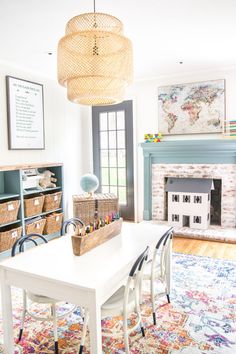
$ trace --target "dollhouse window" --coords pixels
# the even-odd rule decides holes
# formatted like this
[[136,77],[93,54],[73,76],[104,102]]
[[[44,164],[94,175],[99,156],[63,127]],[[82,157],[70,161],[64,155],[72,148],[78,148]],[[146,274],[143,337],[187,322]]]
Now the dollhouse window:
[[201,224],[201,217],[199,216],[194,216],[193,218],[193,222],[197,224]]
[[179,202],[179,195],[173,194],[172,197],[172,202]]
[[172,221],[174,222],[178,222],[179,220],[179,215],[177,214],[172,214]]
[[183,203],[190,203],[190,195],[183,195]]
[[194,196],[194,203],[196,203],[201,204],[202,202],[202,196]]

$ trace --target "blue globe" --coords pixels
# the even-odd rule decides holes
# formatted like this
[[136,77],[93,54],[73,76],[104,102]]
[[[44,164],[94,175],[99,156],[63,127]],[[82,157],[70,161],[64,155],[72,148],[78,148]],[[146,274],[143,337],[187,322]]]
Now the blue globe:
[[82,176],[80,180],[80,185],[83,191],[88,193],[92,193],[96,191],[99,186],[99,181],[96,175],[90,174],[86,174]]

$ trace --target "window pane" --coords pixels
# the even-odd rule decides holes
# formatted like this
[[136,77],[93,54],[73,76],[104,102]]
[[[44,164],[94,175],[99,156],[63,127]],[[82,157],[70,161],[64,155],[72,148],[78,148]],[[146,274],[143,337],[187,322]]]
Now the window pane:
[[126,169],[124,168],[119,168],[118,171],[118,185],[121,186],[126,186]]
[[125,204],[127,204],[126,191],[126,187],[119,187],[119,195],[118,193],[119,200],[119,204],[127,205]]
[[100,113],[99,117],[100,129],[101,130],[107,130],[107,113]]
[[109,177],[108,179],[109,173],[108,168],[101,168],[101,184],[104,185],[109,185]]
[[114,185],[113,186],[117,185],[117,169],[115,168],[110,168],[110,185]]
[[116,132],[114,131],[109,131],[109,148],[112,149],[116,149]]
[[100,132],[100,145],[101,149],[107,149],[108,147],[108,136],[107,132]]
[[118,167],[126,167],[126,151],[123,149],[117,151],[118,157]]
[[100,151],[101,161],[101,167],[106,167],[110,166],[108,164],[108,150],[102,150]]
[[118,131],[120,129],[125,129],[125,118],[124,111],[121,111],[117,112],[117,127]]
[[117,144],[118,148],[122,148],[125,149],[125,131],[117,131],[117,135],[118,145]]
[[115,112],[109,112],[108,115],[109,126],[109,130],[116,130],[116,116]]
[[117,150],[109,150],[109,161],[110,167],[117,167]]
[[102,193],[109,193],[109,186],[102,186]]
[[117,187],[111,186],[110,189],[110,193],[114,193],[117,197],[118,194],[117,191]]

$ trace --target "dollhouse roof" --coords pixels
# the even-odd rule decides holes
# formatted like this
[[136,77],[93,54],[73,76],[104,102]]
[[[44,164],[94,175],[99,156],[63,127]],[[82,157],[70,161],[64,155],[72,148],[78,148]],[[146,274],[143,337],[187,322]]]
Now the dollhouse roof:
[[196,193],[210,193],[211,190],[214,189],[213,179],[192,178],[179,178],[169,177],[166,184],[165,191],[170,192],[175,192]]

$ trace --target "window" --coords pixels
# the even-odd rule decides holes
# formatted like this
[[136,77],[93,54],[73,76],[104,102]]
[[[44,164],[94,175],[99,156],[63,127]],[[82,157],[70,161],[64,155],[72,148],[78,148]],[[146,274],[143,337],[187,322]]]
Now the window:
[[121,214],[125,219],[134,220],[134,199],[133,176],[133,124],[132,101],[125,101],[120,104],[108,106],[92,107],[93,127],[93,150],[94,172],[99,179],[100,185],[100,192],[105,193],[113,193],[117,195],[119,199],[119,203]]
[[190,195],[183,195],[183,203],[190,203]]
[[172,202],[179,202],[179,195],[172,195]]
[[196,203],[201,204],[202,202],[202,196],[194,196],[194,203]]
[[201,224],[201,217],[199,216],[194,216],[193,218],[193,222],[196,224]]
[[172,221],[174,222],[178,222],[179,220],[179,215],[177,214],[172,214]]

